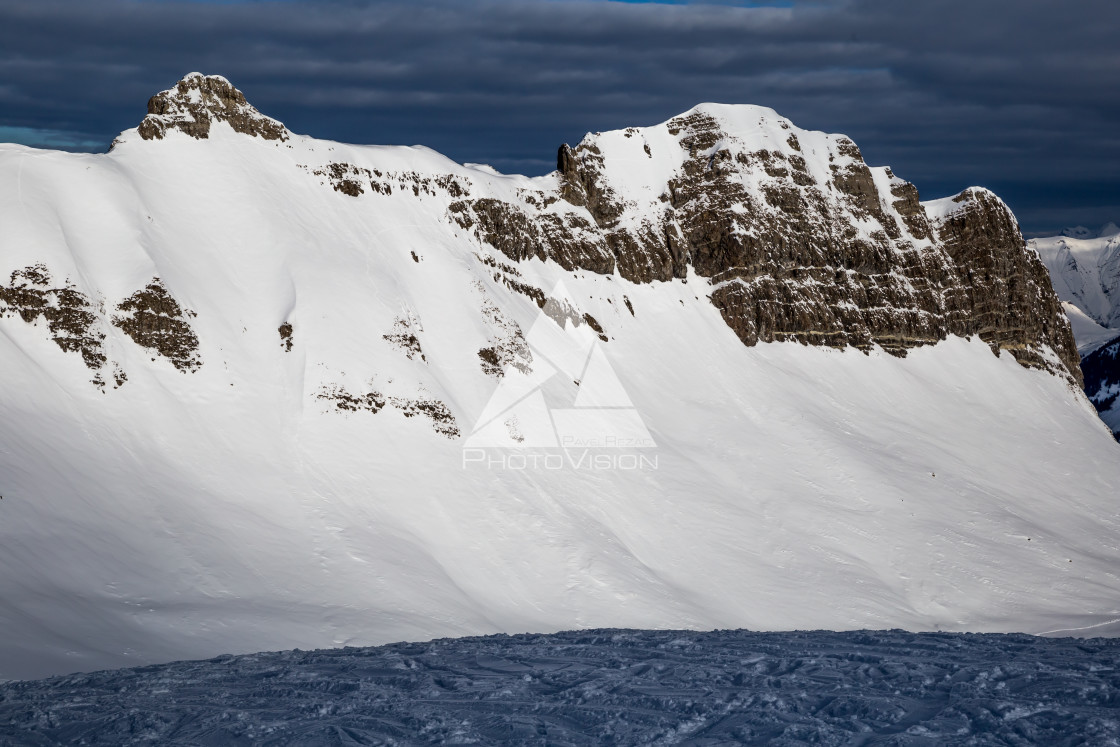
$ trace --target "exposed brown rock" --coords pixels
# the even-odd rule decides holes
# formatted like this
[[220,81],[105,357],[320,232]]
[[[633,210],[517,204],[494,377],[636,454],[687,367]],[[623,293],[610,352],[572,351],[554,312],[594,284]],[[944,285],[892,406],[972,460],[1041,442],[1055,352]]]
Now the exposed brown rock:
[[483,348],[478,351],[482,369],[485,374],[496,377],[503,377],[505,366],[510,366],[526,374],[531,373],[532,354],[522,334],[520,329],[515,329],[504,339],[492,346]]
[[393,331],[382,338],[390,343],[399,350],[405,353],[406,357],[413,361],[417,356],[426,363],[426,358],[422,351],[420,342],[414,333],[414,326],[419,328],[419,324],[414,324],[410,319],[399,318],[395,321]]
[[481,366],[484,373],[490,376],[500,377],[504,375],[502,357],[497,347],[487,347],[479,350],[478,355],[481,361]]
[[184,310],[165,288],[159,278],[155,278],[142,290],[138,291],[117,306],[118,315],[114,316],[112,322],[138,344],[147,349],[166,358],[181,372],[196,372],[202,365],[198,352],[199,340],[186,319],[196,315],[191,310]]
[[560,299],[549,297],[542,309],[543,313],[557,324],[561,328],[565,327],[566,323],[571,323],[573,327],[578,327],[584,323],[583,315],[572,303],[565,299]]
[[[63,286],[56,288],[45,265],[39,264],[12,272],[8,286],[0,285],[0,316],[18,315],[25,323],[34,324],[40,317],[45,320],[52,340],[64,351],[80,354],[86,367],[97,372],[108,361],[103,351],[104,332],[100,330],[100,310],[84,295],[68,282]],[[95,377],[95,383],[104,387],[104,380]]]
[[365,411],[376,413],[385,407],[386,399],[380,392],[374,391],[355,395],[348,392],[345,388],[338,385],[323,386],[315,397],[318,399],[327,401],[333,404],[337,410],[350,412]]
[[[577,227],[573,218],[540,213],[531,205],[490,200],[463,201],[452,206],[452,217],[515,262],[531,257],[552,259],[562,266],[607,274],[617,271],[629,281],[646,282],[685,277],[689,266],[711,283],[710,299],[745,345],[781,340],[866,350],[876,345],[897,356],[916,346],[935,343],[950,334],[976,335],[1011,353],[1024,365],[1052,368],[1042,348],[1053,347],[1062,362],[1059,372],[1081,379],[1069,331],[1040,263],[1027,251],[1009,210],[998,199],[964,195],[959,200],[972,206],[934,230],[914,186],[889,174],[890,194],[881,194],[857,146],[847,138],[831,137],[828,179],[818,182],[807,166],[803,145],[792,133],[778,149],[745,150],[707,113],[696,110],[667,123],[686,157],[677,175],[665,185],[663,215],[653,224],[622,220],[630,208],[608,185],[602,153],[592,135],[575,148],[561,146],[557,157],[559,196],[576,209],[584,209],[594,223]],[[757,184],[760,197],[744,188],[744,182]]]
[[435,399],[423,397],[415,399],[393,397],[389,399],[394,407],[398,408],[405,417],[412,417],[418,415],[426,417],[431,421],[433,429],[438,433],[450,439],[458,438],[461,434],[455,418],[445,403]]
[[610,228],[623,213],[624,207],[611,189],[603,186],[599,176],[603,163],[601,151],[594,144],[582,144],[574,150],[564,143],[558,151],[558,168],[561,178],[561,197],[570,203],[586,207],[600,228]]
[[914,184],[895,178],[888,168],[888,172],[892,177],[891,195],[894,199],[892,203],[893,208],[901,215],[911,235],[917,239],[928,239],[932,237],[928,219],[921,205],[918,191]]
[[562,234],[554,235],[555,239],[544,252],[567,269],[577,267],[604,274],[612,273],[616,265],[622,277],[639,282],[647,282],[672,276],[674,251],[664,231],[651,224],[637,233],[617,227],[627,207],[602,178],[603,160],[602,153],[594,143],[586,141],[573,149],[565,143],[558,152],[558,166],[560,181],[560,196],[573,205],[585,207],[592,218],[600,236],[588,231],[592,226],[580,225],[579,241],[572,243]]
[[1018,226],[1002,201],[986,190],[968,190],[953,198],[962,206],[935,224],[939,238],[954,261],[961,275],[963,315],[954,320],[953,330],[959,334],[975,334],[997,349],[1007,349],[1022,365],[1054,371],[1055,366],[1046,356],[1043,345],[1056,353],[1065,369],[1079,385],[1083,383],[1076,346],[1067,319],[1053,290],[1048,272],[1036,253],[1027,248]]
[[863,160],[860,150],[852,141],[845,139],[837,143],[837,152],[853,160],[845,167],[833,166],[833,183],[838,190],[849,197],[858,210],[865,214],[870,214],[882,220],[882,211],[877,190],[874,184],[871,172]]
[[323,385],[315,398],[328,402],[341,412],[356,412],[363,411],[376,414],[389,405],[400,410],[405,417],[423,416],[431,421],[433,429],[439,434],[451,439],[458,438],[461,434],[454,416],[445,403],[431,397],[422,395],[415,398],[401,397],[387,397],[377,390],[352,395],[344,386],[336,385]]
[[369,184],[372,176],[370,170],[357,167],[347,163],[329,163],[324,168],[313,171],[314,175],[326,177],[335,191],[353,197],[357,197],[364,193],[363,183]]
[[609,340],[603,328],[594,317],[587,313],[584,313],[582,318],[585,323],[587,323],[590,328],[596,332],[601,341],[606,342]]
[[[680,145],[691,153],[678,179],[670,185],[674,223],[684,240],[672,273],[681,278],[688,263],[713,282],[712,301],[746,345],[762,341],[787,340],[842,347],[850,344],[865,350],[876,342],[894,353],[944,337],[939,293],[923,279],[929,268],[920,266],[922,259],[909,243],[895,242],[886,228],[868,237],[860,235],[852,225],[856,217],[885,222],[871,175],[854,144],[843,138],[836,142],[836,160],[853,159],[844,168],[836,167],[831,183],[839,198],[811,179],[799,153],[708,151],[729,138],[714,118],[698,112],[669,123],[681,136]],[[743,173],[760,184],[765,203],[760,204],[743,186]]]
[[294,339],[293,340],[294,328],[290,322],[284,322],[278,329],[282,344],[286,353],[292,350]]
[[288,140],[289,134],[283,124],[262,114],[248,103],[241,91],[220,76],[205,76],[195,73],[185,77],[174,87],[153,96],[148,103],[148,114],[138,127],[139,134],[144,140],[162,139],[169,129],[177,129],[197,139],[209,138],[211,126],[214,121],[227,123],[236,132],[269,140]]
[[[933,222],[920,202],[917,188],[887,172],[890,188],[881,192],[857,145],[841,135],[827,138],[827,172],[820,171],[820,139],[803,142],[793,132],[770,140],[767,148],[749,148],[723,129],[716,115],[699,108],[667,123],[684,163],[667,181],[655,208],[638,207],[614,190],[597,136],[558,149],[556,190],[521,189],[513,199],[471,198],[471,183],[462,177],[380,172],[344,163],[329,163],[313,172],[341,194],[352,197],[403,191],[418,197],[452,197],[446,217],[515,263],[531,258],[556,261],[562,268],[612,274],[640,283],[686,278],[690,269],[710,282],[710,299],[744,344],[782,340],[867,350],[876,345],[895,355],[955,335],[977,335],[998,350],[1008,349],[1020,363],[1059,371],[1081,380],[1069,329],[1039,261],[1026,249],[1010,211],[996,198],[981,190],[960,195],[961,209]],[[288,136],[282,124],[261,115],[225,79],[193,75],[153,98],[139,132],[146,139],[161,137],[171,127],[197,138],[207,137],[213,121],[226,121],[238,132],[281,140]],[[493,262],[494,280],[531,298],[558,323],[589,324],[605,340],[604,330],[578,310],[560,305],[521,279],[513,264]],[[507,328],[478,353],[489,374],[508,363],[512,335]],[[417,355],[420,340],[397,331],[385,337]],[[624,136],[639,137],[641,131],[632,127]],[[652,158],[648,143],[641,150]]]
[[[518,324],[504,315],[501,310],[484,294],[481,312],[492,330],[491,345],[480,349],[478,354],[483,372],[488,375],[496,377],[504,376],[506,366],[510,366],[526,374],[531,373],[533,358],[531,351]],[[480,284],[477,288],[485,294]]]
[[567,270],[581,268],[604,274],[614,272],[614,260],[604,240],[590,223],[579,215],[542,212],[528,204],[514,205],[490,198],[454,202],[449,207],[449,217],[463,228],[473,230],[479,240],[493,246],[515,262],[534,257],[541,259],[551,258]]

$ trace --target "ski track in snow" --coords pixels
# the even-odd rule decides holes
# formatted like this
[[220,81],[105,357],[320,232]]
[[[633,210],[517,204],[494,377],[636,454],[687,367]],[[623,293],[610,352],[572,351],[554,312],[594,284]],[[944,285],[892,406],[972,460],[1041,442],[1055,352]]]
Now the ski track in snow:
[[452,743],[585,744],[717,744],[740,743],[854,745],[1120,744],[1120,639],[1046,639],[1026,635],[886,632],[791,632],[783,633],[600,630],[554,634],[451,639],[368,648],[253,654],[0,685],[0,744],[335,745]]

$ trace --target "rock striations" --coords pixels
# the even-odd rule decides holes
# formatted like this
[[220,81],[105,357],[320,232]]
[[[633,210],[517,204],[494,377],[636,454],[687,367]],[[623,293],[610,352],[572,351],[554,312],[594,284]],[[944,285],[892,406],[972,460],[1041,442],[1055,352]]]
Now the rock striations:
[[[975,188],[925,206],[919,200],[917,189],[885,168],[869,169],[856,145],[846,137],[801,131],[768,109],[705,104],[656,127],[588,135],[577,147],[561,146],[558,156],[559,189],[536,205],[482,199],[454,203],[450,210],[462,225],[515,261],[533,256],[551,258],[566,268],[611,273],[642,283],[688,277],[689,268],[711,285],[710,299],[745,345],[782,340],[866,350],[877,344],[893,355],[955,335],[980,337],[996,351],[1007,350],[1022,364],[1065,374],[1079,382],[1078,356],[1068,327],[1039,258],[1027,248],[1010,209],[990,191]],[[566,214],[549,209],[558,198],[580,209]]]
[[[417,199],[442,194],[451,199],[446,217],[516,263],[531,258],[555,261],[566,270],[584,270],[642,283],[687,279],[691,271],[710,287],[705,293],[744,344],[785,341],[869,351],[875,345],[896,356],[954,335],[981,338],[997,353],[1005,349],[1023,365],[1059,373],[1080,384],[1079,358],[1070,329],[1037,254],[1027,247],[1011,212],[995,194],[977,187],[923,205],[914,185],[895,176],[889,168],[869,168],[855,143],[843,136],[801,130],[771,110],[759,107],[704,104],[657,126],[586,135],[581,144],[559,148],[555,186],[511,200],[487,194],[472,196],[468,187],[452,176],[389,175],[335,161],[311,172],[348,197],[411,191]],[[214,123],[226,123],[235,133],[285,142],[290,134],[283,124],[259,113],[226,78],[193,73],[151,99],[138,131],[143,140],[159,140],[175,129],[195,139],[208,139]],[[506,283],[544,305],[543,293],[506,276]],[[171,356],[185,370],[198,364],[186,352]]]
[[148,114],[138,127],[139,134],[144,140],[163,139],[169,129],[177,129],[197,139],[208,139],[212,122],[224,122],[237,132],[270,140],[287,140],[290,135],[282,123],[263,115],[247,102],[243,94],[222,76],[205,76],[199,73],[191,73],[183,78],[175,87],[156,94],[148,101]]

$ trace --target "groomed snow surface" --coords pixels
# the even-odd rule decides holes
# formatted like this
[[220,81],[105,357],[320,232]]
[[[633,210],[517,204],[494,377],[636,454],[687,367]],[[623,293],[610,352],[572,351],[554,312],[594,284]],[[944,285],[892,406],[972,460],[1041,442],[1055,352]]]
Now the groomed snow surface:
[[23,745],[380,745],[425,744],[624,745],[638,744],[901,745],[1120,745],[1120,639],[1043,639],[1024,635],[916,634],[901,631],[837,633],[817,632],[780,633],[595,630],[544,636],[499,636],[369,648],[258,654],[0,685],[0,742]]

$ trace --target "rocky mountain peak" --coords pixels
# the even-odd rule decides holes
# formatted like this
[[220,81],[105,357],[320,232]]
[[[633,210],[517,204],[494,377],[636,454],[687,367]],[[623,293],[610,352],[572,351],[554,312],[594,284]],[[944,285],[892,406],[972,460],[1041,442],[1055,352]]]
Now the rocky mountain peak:
[[[869,167],[855,142],[843,135],[802,130],[772,110],[763,107],[702,104],[657,126],[589,134],[576,147],[562,146],[558,154],[559,198],[589,213],[600,241],[553,239],[546,253],[562,263],[599,272],[618,272],[629,281],[648,282],[687,277],[689,268],[709,282],[711,301],[746,345],[782,340],[867,350],[876,345],[895,355],[957,335],[981,337],[996,351],[1006,350],[1025,366],[1041,368],[1082,380],[1073,338],[1037,254],[1027,248],[1012,212],[992,191],[974,186],[954,196],[922,203],[917,188],[884,167]],[[517,259],[534,251],[506,252]]]
[[262,114],[246,100],[245,95],[222,76],[212,75],[208,76],[195,72],[185,76],[176,85],[153,96],[148,103],[148,114],[138,127],[139,134],[144,140],[162,139],[170,129],[177,129],[197,139],[208,139],[213,122],[224,122],[237,132],[270,140],[287,140],[290,134],[282,123]]
[[[704,103],[658,125],[587,134],[576,146],[558,149],[556,191],[526,200],[468,196],[461,188],[450,193],[449,218],[512,260],[552,259],[566,270],[580,269],[642,283],[686,279],[691,271],[708,282],[708,297],[745,345],[784,340],[869,351],[875,346],[902,357],[913,347],[934,344],[951,335],[981,337],[996,351],[1007,350],[1021,363],[1082,380],[1073,338],[1037,254],[1028,250],[1011,210],[991,191],[974,187],[953,197],[922,203],[917,188],[885,167],[868,166],[858,146],[847,136],[801,129],[770,108]],[[282,123],[263,115],[224,77],[192,73],[150,100],[148,115],[137,130],[143,139],[159,139],[175,128],[199,140],[209,137],[213,122],[226,122],[235,132],[286,141],[290,134]],[[375,172],[336,162],[313,173],[332,173],[333,188],[352,198],[365,194],[361,182]],[[371,191],[381,194],[387,187],[370,182]]]

